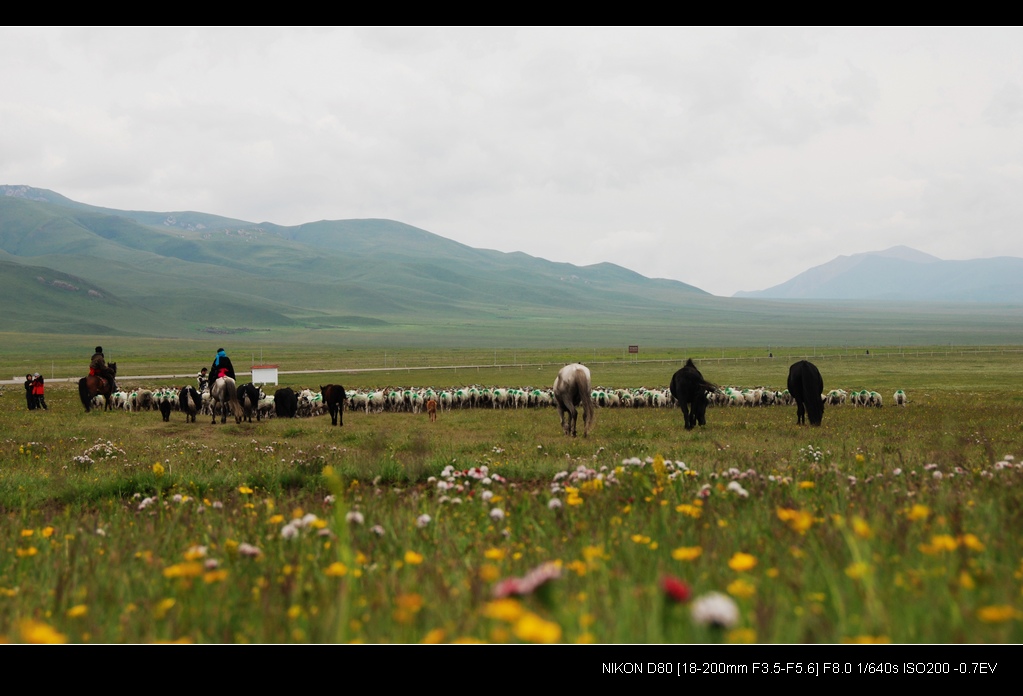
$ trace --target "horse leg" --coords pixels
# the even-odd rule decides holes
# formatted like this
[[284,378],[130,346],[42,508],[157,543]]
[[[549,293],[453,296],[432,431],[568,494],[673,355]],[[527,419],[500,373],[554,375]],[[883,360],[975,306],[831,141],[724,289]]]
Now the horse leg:
[[805,424],[805,409],[803,401],[797,399],[797,425]]

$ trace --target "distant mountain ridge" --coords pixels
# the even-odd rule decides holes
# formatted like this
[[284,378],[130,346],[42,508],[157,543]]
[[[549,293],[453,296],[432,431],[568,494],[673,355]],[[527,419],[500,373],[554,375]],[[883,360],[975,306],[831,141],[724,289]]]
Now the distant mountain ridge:
[[[243,221],[191,211],[179,212],[120,211],[78,203],[51,191],[24,186],[0,186],[0,261],[30,267],[47,294],[68,275],[79,279],[78,287],[91,290],[88,326],[105,326],[114,331],[166,334],[186,334],[224,326],[299,328],[342,328],[429,322],[437,324],[535,318],[546,322],[552,316],[661,314],[710,294],[679,281],[649,278],[609,262],[582,267],[515,253],[476,249],[397,221],[379,219],[322,221],[290,227]],[[8,324],[34,331],[52,330],[53,317],[68,299],[49,301],[40,296],[35,302],[15,305],[5,318]],[[25,275],[7,273],[0,289],[19,295],[13,281]],[[72,325],[82,323],[81,307],[67,318]]]
[[[243,221],[192,211],[167,212],[119,211],[76,202],[52,191],[25,186],[0,186],[0,296],[4,297],[3,332],[66,334],[88,346],[107,345],[110,337],[173,337],[203,344],[213,336],[232,335],[231,342],[331,343],[340,350],[395,345],[423,347],[565,347],[598,345],[705,346],[859,345],[863,342],[932,345],[946,343],[1023,344],[1023,306],[771,300],[716,297],[684,282],[650,278],[608,262],[585,266],[553,262],[522,253],[473,248],[400,222],[380,219],[318,221],[292,227]],[[902,264],[911,251],[869,261]],[[859,272],[864,263],[845,260]],[[832,282],[849,274],[835,273]]]
[[1001,257],[960,261],[947,261],[905,246],[896,246],[885,250],[840,256],[829,262],[809,269],[785,282],[765,290],[736,292],[734,298],[750,298],[806,300],[860,300],[883,301],[1016,303],[1023,302],[1023,258]]

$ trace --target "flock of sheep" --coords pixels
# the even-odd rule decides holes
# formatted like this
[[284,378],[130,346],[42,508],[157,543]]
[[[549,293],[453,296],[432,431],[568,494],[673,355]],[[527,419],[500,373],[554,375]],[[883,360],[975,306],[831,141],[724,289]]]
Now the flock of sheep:
[[[353,390],[348,392],[345,407],[347,411],[424,413],[428,401],[434,400],[440,410],[471,408],[505,409],[554,407],[555,403],[551,388],[518,388],[486,387],[474,385],[462,388],[436,390],[432,388],[389,388],[374,390]],[[668,389],[617,389],[597,387],[590,392],[593,403],[599,408],[673,408],[677,404]],[[158,388],[115,392],[112,397],[111,408],[132,411],[159,410],[168,421],[170,412],[179,410],[180,389]],[[791,405],[793,401],[787,390],[778,391],[762,387],[753,388],[723,387],[718,391],[709,393],[709,405],[727,407],[755,407],[777,405]],[[882,395],[875,391],[834,389],[822,395],[822,401],[829,406],[847,405],[879,408],[883,406]],[[296,417],[322,416],[328,411],[321,394],[310,389],[294,391],[297,398]],[[245,420],[291,415],[278,412],[273,395],[268,395],[260,389],[258,403],[245,405]],[[202,393],[201,414],[213,415],[213,406],[208,391]],[[906,392],[900,389],[894,393],[892,403],[904,407],[907,402]],[[105,404],[101,395],[93,400],[94,407],[102,409]]]

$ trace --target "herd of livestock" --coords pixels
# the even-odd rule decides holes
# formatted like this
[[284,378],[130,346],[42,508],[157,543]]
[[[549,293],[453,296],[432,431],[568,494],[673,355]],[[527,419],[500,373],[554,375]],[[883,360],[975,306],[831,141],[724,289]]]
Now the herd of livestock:
[[[473,385],[451,389],[389,387],[381,389],[348,391],[342,406],[346,411],[418,413],[425,412],[428,402],[433,400],[441,411],[471,408],[506,409],[555,407],[553,388],[515,387],[490,387]],[[160,388],[114,392],[111,398],[110,408],[131,411],[159,410],[167,421],[172,412],[184,411],[193,420],[196,413],[213,417],[214,402],[208,389],[200,394],[190,387],[180,389]],[[283,387],[268,395],[259,386],[241,385],[239,394],[252,390],[256,398],[241,399],[246,420],[276,417],[311,417],[327,414],[327,406],[320,391]],[[672,408],[678,405],[669,388],[615,388],[596,386],[590,392],[594,406],[600,408]],[[708,405],[723,407],[761,407],[794,404],[788,389],[778,391],[768,387],[747,388],[728,386],[707,393]],[[834,406],[847,405],[867,407],[882,407],[884,400],[878,391],[833,389],[821,395],[823,404]],[[892,404],[904,406],[908,400],[903,389],[893,393]],[[194,408],[186,407],[189,390],[197,395],[199,402]],[[102,395],[93,399],[93,406],[102,410],[106,405]]]

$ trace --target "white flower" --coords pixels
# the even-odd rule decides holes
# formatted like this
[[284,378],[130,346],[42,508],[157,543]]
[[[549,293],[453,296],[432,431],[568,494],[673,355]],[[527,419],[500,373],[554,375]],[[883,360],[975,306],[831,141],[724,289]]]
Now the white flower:
[[222,509],[223,507],[223,503],[219,501],[214,501],[211,506],[215,509]]
[[324,503],[327,504],[332,504],[334,503],[336,499],[334,495],[330,494],[331,495],[327,495],[324,499]]
[[489,516],[494,520],[500,520],[504,519],[505,515],[504,511],[500,508],[494,508],[490,510]]
[[248,557],[258,557],[262,555],[262,551],[256,546],[246,543],[240,543],[237,549],[239,554]]
[[103,528],[98,528],[94,531],[97,535],[105,537],[106,536],[106,532]]
[[943,478],[943,475],[941,471],[939,471],[935,470],[932,474],[933,478],[935,479],[939,479],[939,480]]
[[558,498],[553,498],[549,500],[547,507],[551,510],[554,510],[562,508],[562,501]]
[[422,514],[417,518],[416,522],[417,528],[423,528],[427,526],[431,522],[432,518],[427,514]]
[[374,526],[369,530],[373,533],[379,536],[384,536],[385,532],[384,528],[379,524]]
[[282,538],[287,539],[292,539],[299,535],[299,531],[298,526],[294,525],[294,521],[291,523],[287,523],[281,530],[281,534]]
[[727,490],[733,491],[741,497],[748,497],[748,492],[736,481],[731,481],[727,486]]
[[691,614],[693,621],[700,625],[721,628],[730,628],[739,622],[739,611],[735,602],[729,596],[716,592],[712,592],[695,599],[691,607]]
[[900,468],[896,468],[892,471],[893,475],[898,476],[902,474],[902,469]]
[[364,523],[364,517],[362,513],[358,511],[349,511],[346,515],[346,521],[350,523],[354,523],[360,525]]
[[204,568],[208,570],[214,570],[220,566],[220,560],[211,558],[204,561]]
[[481,495],[481,499],[484,501],[488,501],[493,497],[493,493],[491,491],[487,490],[488,491],[484,491]]

